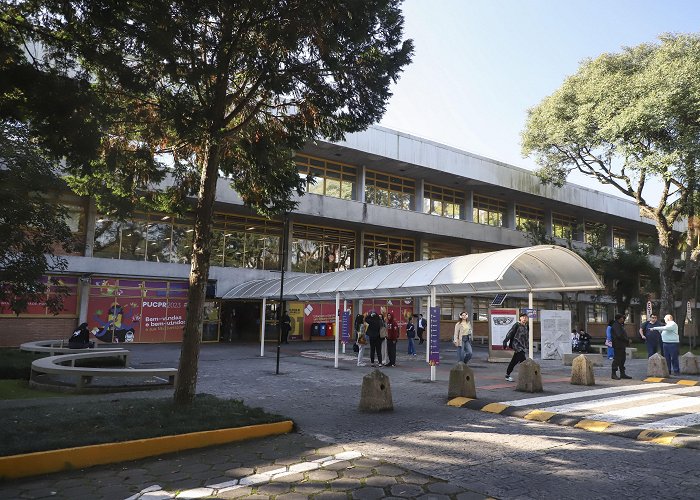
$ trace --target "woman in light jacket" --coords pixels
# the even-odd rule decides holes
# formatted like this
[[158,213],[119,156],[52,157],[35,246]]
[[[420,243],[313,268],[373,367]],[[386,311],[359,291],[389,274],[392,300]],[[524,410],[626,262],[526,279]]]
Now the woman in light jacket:
[[453,343],[457,348],[458,362],[468,363],[472,356],[472,326],[468,318],[467,312],[462,312],[459,316],[459,320],[455,325],[453,339]]

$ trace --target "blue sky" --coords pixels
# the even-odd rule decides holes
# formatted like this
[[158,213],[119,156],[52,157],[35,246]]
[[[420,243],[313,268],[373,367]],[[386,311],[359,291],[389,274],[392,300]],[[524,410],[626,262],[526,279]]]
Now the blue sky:
[[[414,39],[415,51],[412,65],[408,66],[395,86],[381,125],[423,137],[525,168],[535,169],[533,159],[523,159],[520,152],[520,133],[524,126],[527,110],[558,88],[566,77],[576,72],[581,61],[608,52],[619,52],[622,47],[657,41],[659,34],[700,32],[700,0],[406,0],[403,5],[405,20],[405,37]],[[613,192],[583,177],[569,179],[602,191]]]

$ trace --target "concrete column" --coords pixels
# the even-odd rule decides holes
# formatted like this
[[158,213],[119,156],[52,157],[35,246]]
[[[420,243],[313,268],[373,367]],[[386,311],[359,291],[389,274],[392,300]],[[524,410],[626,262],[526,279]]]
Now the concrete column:
[[90,278],[88,274],[84,276],[79,278],[79,310],[78,308],[79,323],[89,322],[87,317],[88,309],[89,296],[90,286]]
[[421,178],[417,181],[416,185],[416,189],[415,202],[414,211],[421,213],[424,213],[424,206],[423,208],[424,202],[425,180]]
[[355,263],[355,268],[359,268],[363,267],[364,240],[364,231],[360,231],[356,233],[356,240]]
[[544,225],[546,234],[548,237],[552,237],[553,231],[552,209],[546,208],[544,211]]
[[609,247],[612,248],[613,244],[613,235],[614,229],[612,225],[609,225],[605,234],[605,239],[604,244]]
[[516,206],[515,202],[508,202],[507,205],[504,222],[503,227],[511,229],[516,229]]
[[357,201],[364,203],[365,201],[365,185],[366,167],[363,165],[357,168],[357,176],[356,191],[355,196]]
[[464,204],[463,208],[462,219],[473,223],[473,192],[470,190],[465,192]]
[[639,231],[637,230],[633,230],[629,232],[628,246],[630,247],[638,245],[639,239]]
[[572,237],[573,241],[581,241],[581,242],[585,241],[585,219],[582,217],[576,217],[576,223],[575,221],[576,226],[574,229],[574,233]]

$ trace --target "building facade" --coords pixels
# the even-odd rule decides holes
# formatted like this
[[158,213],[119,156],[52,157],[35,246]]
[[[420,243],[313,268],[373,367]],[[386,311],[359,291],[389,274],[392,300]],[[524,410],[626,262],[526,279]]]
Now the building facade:
[[[640,217],[634,203],[584,187],[568,184],[560,188],[544,184],[530,171],[376,125],[341,142],[308,144],[296,157],[300,175],[314,178],[295,211],[289,215],[287,259],[282,260],[283,221],[263,219],[248,210],[224,178],[218,183],[210,277],[203,340],[229,342],[257,340],[260,327],[262,302],[221,300],[229,289],[244,281],[278,276],[281,268],[290,273],[317,273],[491,251],[531,245],[526,228],[538,225],[561,244],[585,245],[596,226],[605,225],[604,244],[616,248],[638,245],[654,260],[656,233],[653,223]],[[68,256],[69,270],[57,278],[73,292],[62,314],[53,317],[38,303],[17,318],[6,310],[0,316],[1,345],[18,345],[24,341],[68,337],[75,325],[86,320],[104,341],[179,342],[186,313],[187,283],[194,219],[161,213],[139,213],[128,221],[119,221],[97,212],[89,200],[64,194],[56,199],[70,210],[70,225],[83,250]],[[574,309],[574,322],[599,338],[614,310],[609,298],[588,293],[566,298],[558,294],[537,297],[535,309]],[[328,323],[335,314],[334,304],[288,303],[287,307],[293,319],[292,339],[331,338]],[[463,309],[473,314],[476,334],[486,334],[489,306],[493,297],[443,297],[438,300],[446,332]],[[424,300],[407,296],[403,301],[374,300],[351,305],[355,311],[385,308],[403,321],[413,313],[425,312]],[[506,307],[526,307],[527,296],[506,298]],[[631,323],[640,322],[640,308],[630,312]],[[274,318],[276,304],[267,304],[266,318]],[[273,323],[266,330],[271,339],[276,336]]]

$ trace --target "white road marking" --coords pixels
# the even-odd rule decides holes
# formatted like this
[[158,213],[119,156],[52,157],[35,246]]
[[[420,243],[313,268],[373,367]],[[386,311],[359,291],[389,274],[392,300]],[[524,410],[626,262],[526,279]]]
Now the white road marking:
[[639,426],[640,428],[663,431],[671,431],[700,424],[700,413],[693,413],[660,420],[643,424]]
[[516,400],[507,401],[500,403],[509,406],[526,406],[536,404],[582,398],[591,396],[595,396],[619,393],[636,391],[644,389],[657,389],[668,386],[668,384],[654,383],[647,383],[638,385],[624,386],[618,386],[571,393]]
[[664,398],[670,395],[682,395],[690,393],[698,393],[700,396],[700,388],[696,387],[679,387],[671,389],[657,392],[614,397],[603,399],[598,399],[564,405],[553,406],[541,409],[545,411],[556,413],[569,413],[582,410],[635,402],[653,399]]
[[689,408],[695,406],[700,410],[700,398],[690,397],[684,397],[676,400],[657,403],[653,404],[638,406],[631,408],[616,410],[610,412],[591,415],[585,418],[593,420],[602,420],[608,422],[616,422],[638,418],[653,414],[666,413],[675,410]]

